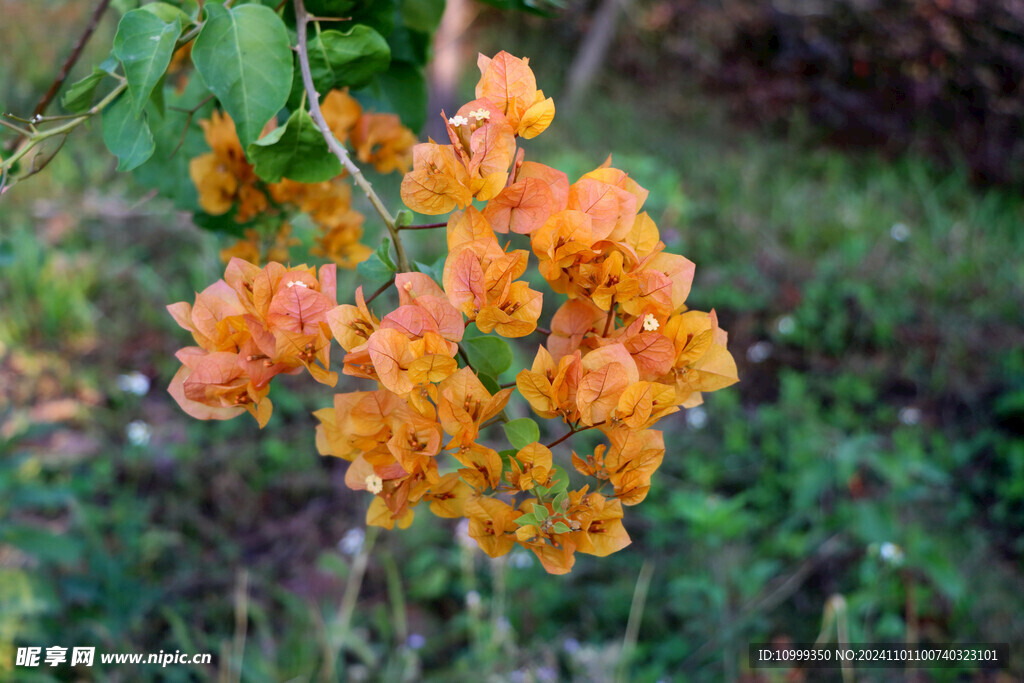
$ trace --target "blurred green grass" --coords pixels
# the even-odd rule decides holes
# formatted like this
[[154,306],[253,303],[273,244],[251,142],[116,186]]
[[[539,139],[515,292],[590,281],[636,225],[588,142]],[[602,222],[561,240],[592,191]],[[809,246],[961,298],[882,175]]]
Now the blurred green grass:
[[[734,128],[716,103],[690,93],[651,94],[623,80],[608,80],[592,97],[599,105],[557,120],[549,133],[527,145],[531,157],[577,174],[600,164],[607,154],[652,192],[647,206],[671,248],[698,263],[691,305],[716,308],[740,366],[741,383],[665,425],[670,448],[648,499],[626,517],[634,545],[608,559],[581,557],[570,577],[550,577],[524,552],[495,563],[460,545],[452,523],[420,515],[411,532],[381,534],[349,632],[339,633],[338,605],[352,569],[365,500],[343,489],[344,464],[315,455],[309,411],[329,402],[330,392],[290,377],[274,388],[275,417],[263,433],[249,422],[199,423],[184,417],[163,390],[176,366],[171,354],[189,341],[163,311],[219,277],[218,242],[111,172],[94,132],[78,134],[49,169],[0,199],[0,375],[0,676],[29,681],[9,668],[16,645],[94,644],[103,651],[212,651],[216,666],[162,668],[161,679],[321,680],[341,638],[347,645],[333,675],[355,680],[612,680],[642,562],[655,568],[629,680],[730,680],[744,672],[748,641],[816,639],[829,598],[841,594],[852,640],[1024,642],[1024,543],[1024,356],[1020,343],[1024,203],[1013,193],[972,189],[963,173],[939,174],[920,159],[844,154]],[[153,381],[150,391],[138,396],[119,377],[137,371]],[[959,671],[930,671],[928,680],[963,680]],[[432,256],[429,237],[414,236],[414,248]],[[553,57],[539,56],[537,70],[557,68]],[[141,668],[129,680],[157,677]],[[33,89],[11,101],[25,106]]]

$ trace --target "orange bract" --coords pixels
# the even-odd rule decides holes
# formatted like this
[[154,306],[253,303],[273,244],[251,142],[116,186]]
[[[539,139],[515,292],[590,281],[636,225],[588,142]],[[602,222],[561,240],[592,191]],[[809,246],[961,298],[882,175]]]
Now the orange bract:
[[338,374],[329,371],[329,345],[331,333],[326,321],[326,312],[336,305],[334,265],[321,267],[318,277],[315,268],[300,267],[289,269],[275,262],[262,269],[237,258],[229,263],[224,278],[197,295],[193,305],[181,302],[168,306],[168,310],[182,328],[191,331],[198,346],[184,349],[177,355],[184,365],[172,382],[171,393],[186,412],[200,419],[228,419],[247,409],[263,426],[270,417],[271,405],[266,396],[270,380],[278,374],[299,372],[304,366],[317,381],[334,386]]
[[[554,102],[540,91],[528,62],[503,52],[491,58],[480,56],[476,98],[445,118],[447,141],[418,144],[393,114],[367,114],[347,92],[334,91],[324,99],[323,112],[335,136],[352,144],[358,158],[382,171],[405,170],[400,193],[408,208],[427,215],[452,213],[444,226],[447,250],[439,284],[423,272],[395,273],[393,285],[376,291],[393,302],[375,314],[358,286],[352,304],[335,305],[335,267],[313,269],[272,262],[261,268],[240,258],[231,259],[223,280],[170,311],[198,344],[178,352],[182,365],[170,390],[186,412],[204,419],[226,419],[248,411],[263,425],[270,416],[269,383],[276,374],[308,371],[321,382],[334,384],[327,351],[332,338],[344,348],[343,373],[374,382],[367,390],[336,394],[332,406],[316,411],[318,452],[349,461],[346,486],[373,494],[366,523],[387,528],[407,528],[421,502],[440,517],[467,517],[470,537],[492,558],[519,546],[533,552],[548,573],[563,574],[572,570],[577,553],[606,556],[630,544],[622,510],[645,499],[667,451],[658,421],[702,401],[702,395],[739,381],[718,316],[686,307],[696,268],[686,257],[668,252],[653,218],[643,211],[649,192],[609,159],[572,183],[564,172],[527,159],[519,142],[544,132],[554,117]],[[351,266],[370,253],[359,241],[364,217],[351,209],[351,190],[338,182],[260,184],[242,155],[230,119],[218,114],[205,127],[212,152],[191,162],[205,209],[246,215],[287,205],[305,211],[322,228],[314,253]],[[488,446],[489,426],[510,420],[505,412],[516,390],[537,416],[562,426],[539,441],[536,426],[517,419],[506,427],[513,449]],[[269,248],[264,235],[249,235],[228,252],[257,261],[286,253],[290,235],[284,228]],[[499,378],[510,356],[494,337],[519,338],[540,332],[531,365]],[[557,445],[585,429],[604,436],[592,452],[557,452]],[[553,307],[549,331],[540,326],[544,283],[566,299]],[[592,482],[574,487],[566,468],[571,461],[574,478],[587,477]],[[463,339],[469,324],[484,335]],[[534,257],[539,278],[529,272]]]

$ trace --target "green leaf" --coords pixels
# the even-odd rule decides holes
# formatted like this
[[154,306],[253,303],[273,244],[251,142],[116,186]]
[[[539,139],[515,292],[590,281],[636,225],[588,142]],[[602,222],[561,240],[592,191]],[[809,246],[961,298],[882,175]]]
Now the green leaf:
[[394,271],[383,262],[377,253],[374,253],[366,260],[358,264],[357,269],[357,273],[375,287],[377,287],[388,281],[394,275]]
[[92,73],[71,85],[62,97],[62,104],[65,109],[73,113],[80,113],[89,109],[92,105],[96,89],[101,81],[109,74],[101,68],[94,67]]
[[491,376],[479,373],[478,378],[491,395],[495,395],[501,388],[497,381]]
[[397,266],[390,256],[391,244],[390,238],[384,237],[381,243],[375,252],[378,258],[393,272],[397,272],[398,268]]
[[571,528],[563,522],[559,522],[554,523],[553,530],[556,534],[567,533],[571,532]]
[[213,232],[226,234],[242,238],[247,227],[252,225],[256,221],[251,221],[247,223],[239,223],[235,218],[237,211],[236,207],[232,207],[227,213],[220,215],[213,215],[200,211],[196,211],[193,215],[193,223],[200,228]]
[[139,10],[150,12],[154,14],[167,23],[171,23],[175,21],[180,21],[183,27],[192,23],[192,16],[182,8],[178,7],[166,2],[154,2],[142,6]]
[[505,339],[494,337],[477,337],[468,339],[464,338],[461,344],[466,353],[473,368],[482,373],[496,378],[503,372],[510,367],[513,359],[511,348]]
[[390,111],[396,113],[404,124],[415,132],[419,132],[426,120],[427,89],[426,82],[421,68],[412,63],[393,61],[387,72],[378,75],[366,89],[360,92],[360,100],[369,108],[379,111]]
[[[316,91],[323,97],[332,89],[345,87],[360,88],[368,84],[374,76],[387,70],[391,59],[391,53],[387,41],[371,27],[356,24],[346,33],[336,30],[325,31],[309,39],[308,48],[311,74]],[[298,60],[295,60],[293,82],[288,102],[289,108],[297,108],[301,102],[304,89]]]
[[287,178],[302,183],[316,183],[328,180],[340,174],[342,170],[341,164],[329,149],[322,135],[310,115],[302,109],[296,109],[285,124],[248,146],[246,151],[257,175],[265,181],[275,183]]
[[102,119],[102,133],[104,141],[108,148],[119,160],[117,171],[129,171],[139,166],[152,156],[155,149],[155,144],[145,115],[139,116],[134,115],[132,99],[124,93],[110,106],[104,111]]
[[525,514],[513,520],[520,526],[538,525],[539,523],[534,514]]
[[396,62],[405,62],[421,66],[425,64],[428,60],[432,43],[432,38],[431,34],[415,30],[406,26],[397,26],[388,37],[387,42],[390,48],[392,59]]
[[351,13],[353,24],[362,24],[372,27],[383,36],[388,36],[394,30],[397,11],[396,0],[360,0]]
[[184,92],[179,94],[174,87],[166,88],[165,95],[167,105],[162,112],[157,110],[154,96],[145,111],[155,144],[155,152],[149,160],[133,171],[134,178],[145,187],[157,189],[161,195],[172,200],[178,208],[190,211],[198,210],[197,192],[189,174],[190,159],[209,151],[199,121],[209,117],[214,105],[212,101],[201,106],[190,119],[187,112],[196,108],[206,96],[207,92],[200,79],[191,79]]
[[346,17],[351,15],[352,10],[356,4],[355,0],[307,0],[304,4],[307,10],[312,16],[323,17]]
[[545,506],[534,503],[530,505],[532,506],[533,514],[539,522],[547,519],[549,513]]
[[558,512],[564,513],[567,509],[569,504],[568,492],[563,490],[555,498],[553,502],[553,507],[557,513]]
[[509,441],[516,449],[521,449],[531,444],[539,441],[540,433],[538,424],[532,418],[518,418],[510,421],[504,424],[504,430]]
[[551,486],[545,487],[535,487],[535,492],[542,497],[554,494],[556,495],[566,491],[569,485],[569,476],[565,469],[559,465],[556,464],[552,466],[549,480],[554,482]]
[[136,117],[140,114],[154,88],[167,70],[177,41],[181,33],[181,22],[177,18],[170,22],[166,22],[154,12],[138,9],[126,13],[119,22],[113,45],[113,53],[122,63],[133,104],[133,112]]
[[203,80],[233,119],[244,149],[257,138],[264,126],[286,103],[292,86],[292,57],[287,30],[279,16],[269,8],[260,5],[246,4],[228,10],[210,1],[205,6],[207,18],[192,50],[193,63]]
[[78,561],[82,555],[83,549],[80,539],[64,534],[53,533],[41,528],[24,525],[13,525],[6,528],[2,536],[3,541],[10,544],[35,557],[42,562],[51,562],[57,564],[70,564]]
[[374,76],[387,70],[391,59],[390,49],[387,42],[379,33],[369,26],[356,25],[346,32],[335,30],[324,31],[309,41],[310,66],[318,92],[324,93],[331,88],[346,87],[359,88],[368,84]]
[[431,34],[436,31],[441,20],[445,7],[445,0],[401,0],[401,12],[405,25],[415,30]]

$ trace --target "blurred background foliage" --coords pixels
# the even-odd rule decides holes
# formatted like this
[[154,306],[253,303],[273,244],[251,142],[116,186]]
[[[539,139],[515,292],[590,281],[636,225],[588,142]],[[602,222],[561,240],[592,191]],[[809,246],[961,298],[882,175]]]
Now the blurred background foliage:
[[[741,383],[666,424],[669,451],[649,497],[629,519],[633,546],[607,559],[582,558],[568,577],[548,577],[529,555],[517,553],[495,563],[461,543],[454,524],[422,514],[411,532],[383,532],[371,549],[361,529],[366,500],[343,487],[344,463],[315,454],[310,411],[330,402],[330,391],[287,376],[274,390],[275,416],[262,433],[249,420],[204,424],[183,416],[164,391],[185,338],[163,309],[220,277],[219,240],[117,173],[95,130],[78,132],[44,172],[0,198],[0,677],[19,681],[75,678],[69,668],[11,669],[16,646],[95,645],[100,652],[212,652],[213,667],[77,669],[95,680],[739,680],[801,680],[784,671],[748,671],[748,641],[834,639],[840,625],[854,641],[984,641],[1017,644],[1011,669],[1003,674],[930,670],[915,680],[1015,680],[1024,674],[1024,337],[1022,333],[1024,209],[1020,191],[1021,43],[1024,22],[1017,2],[767,3],[647,0],[524,4],[529,13],[452,0],[437,45],[431,112],[471,96],[476,51],[525,54],[560,111],[542,143],[528,143],[531,157],[578,175],[607,156],[652,192],[647,206],[671,248],[698,263],[691,305],[716,308],[740,366]],[[25,113],[45,89],[93,5],[79,0],[0,1],[0,108]],[[78,68],[102,60],[117,18],[110,12]],[[423,263],[439,257],[431,237],[413,233],[410,248]],[[355,608],[343,597],[362,561],[367,568]],[[858,671],[861,680],[903,680],[903,672]],[[396,202],[396,177],[374,180]],[[338,290],[347,293],[358,283],[347,273]]]

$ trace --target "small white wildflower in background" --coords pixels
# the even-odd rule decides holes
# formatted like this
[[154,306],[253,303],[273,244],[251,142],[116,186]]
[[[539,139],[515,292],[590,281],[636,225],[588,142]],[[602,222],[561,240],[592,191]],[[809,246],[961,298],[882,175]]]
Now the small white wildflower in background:
[[649,331],[654,331],[659,329],[660,325],[658,321],[653,314],[649,313],[644,317],[643,326],[644,330]]
[[126,428],[126,435],[128,440],[132,445],[139,446],[145,446],[150,442],[151,434],[151,427],[144,421],[140,420],[136,420],[129,423]]
[[777,329],[780,334],[787,336],[796,331],[796,323],[794,319],[791,315],[784,315],[777,320]]
[[766,341],[760,341],[748,347],[746,354],[747,360],[753,363],[761,363],[770,357],[773,349],[771,343]]
[[456,541],[465,549],[470,550],[476,549],[478,547],[476,542],[469,534],[469,520],[466,518],[462,518],[457,524],[455,530]]
[[901,222],[897,222],[890,227],[890,235],[893,240],[900,242],[906,241],[910,236],[910,228],[905,224]]
[[454,126],[458,126],[465,125],[469,123],[468,119],[460,115],[457,115],[448,119],[449,123]]
[[533,555],[529,552],[521,550],[517,550],[512,552],[509,558],[509,565],[514,568],[519,569],[526,569],[533,565]]
[[150,381],[147,376],[137,371],[134,371],[129,373],[118,375],[117,382],[118,387],[121,391],[139,396],[143,396],[147,394],[150,388]]
[[891,542],[883,542],[879,548],[879,555],[882,560],[887,563],[894,566],[898,566],[902,565],[904,558],[904,553],[901,547]]
[[361,528],[352,528],[347,531],[338,543],[338,547],[340,552],[346,555],[352,556],[357,554],[362,550],[365,538],[365,531]]
[[922,411],[914,406],[910,406],[900,409],[898,419],[902,424],[910,426],[918,424],[922,417]]
[[537,681],[557,681],[557,672],[552,667],[546,666],[542,666],[536,670]]
[[707,423],[707,419],[708,419],[706,411],[702,406],[697,406],[686,411],[686,419],[688,427],[695,430],[701,430]]
[[411,633],[408,637],[406,643],[407,647],[413,650],[421,649],[426,643],[426,638],[422,635],[418,633]]
[[502,635],[509,633],[511,630],[511,624],[508,618],[503,615],[496,620],[495,624],[495,628],[498,633]]
[[481,598],[480,593],[474,590],[470,590],[466,595],[465,600],[467,608],[474,610],[480,607],[481,602]]
[[567,653],[572,654],[580,649],[580,645],[579,641],[574,638],[566,638],[563,642],[563,650]]
[[365,481],[366,487],[368,491],[374,494],[380,493],[383,489],[383,480],[379,475],[373,474],[366,475]]

